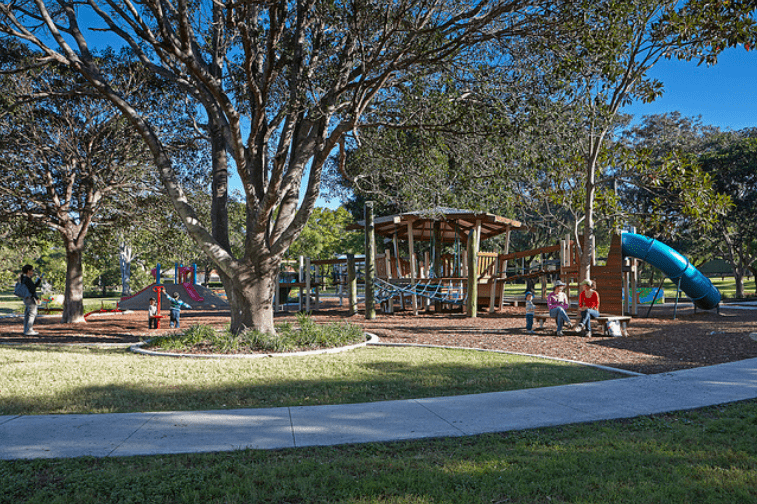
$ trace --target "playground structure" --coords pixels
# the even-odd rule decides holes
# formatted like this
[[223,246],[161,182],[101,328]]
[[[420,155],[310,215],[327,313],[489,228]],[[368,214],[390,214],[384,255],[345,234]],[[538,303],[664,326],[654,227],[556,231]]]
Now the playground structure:
[[[557,245],[509,253],[510,231],[521,227],[520,223],[496,216],[450,209],[436,209],[426,212],[416,212],[377,218],[374,224],[374,233],[391,239],[393,247],[375,255],[375,301],[388,312],[393,311],[395,303],[414,311],[434,305],[437,310],[462,305],[471,317],[479,307],[487,304],[490,312],[508,302],[518,305],[519,298],[505,298],[505,285],[511,282],[526,282],[527,290],[533,290],[538,279],[542,301],[546,296],[549,283],[558,278],[567,284],[567,295],[577,297],[579,289],[579,257],[577,244],[566,238]],[[638,315],[638,261],[642,260],[659,269],[677,285],[676,311],[681,290],[691,299],[697,308],[708,310],[718,308],[721,294],[709,280],[678,252],[658,241],[633,233],[623,233],[613,237],[605,266],[592,265],[592,271],[602,302],[602,312],[617,315]],[[478,252],[479,240],[507,232],[504,253]],[[430,251],[420,261],[414,253],[414,241],[431,241]],[[439,244],[455,243],[455,254],[441,254]],[[401,258],[398,240],[407,240],[409,254]],[[661,284],[650,301],[650,311],[661,289]],[[352,228],[363,228],[367,225],[362,221]],[[475,301],[471,302],[470,291],[475,292]],[[461,248],[462,238],[466,241],[467,248]]]
[[[156,297],[156,301],[160,304],[169,303],[169,296],[179,293],[180,297],[195,309],[216,310],[224,310],[229,308],[228,302],[215,294],[212,290],[196,283],[196,265],[186,266],[174,264],[174,283],[163,281],[160,263],[151,272],[156,282],[149,285],[134,295],[121,298],[118,307],[123,310],[147,310],[150,297]],[[159,286],[163,288],[158,292],[153,289]]]
[[527,285],[540,283],[541,298],[546,298],[549,283],[556,278],[567,280],[577,278],[578,270],[575,242],[563,239],[560,244],[512,253],[478,252],[475,264],[475,271],[471,271],[467,261],[459,261],[459,255],[467,255],[467,249],[462,249],[461,254],[442,254],[439,269],[441,277],[433,275],[434,268],[425,266],[431,264],[429,251],[425,253],[423,261],[418,261],[420,274],[414,283],[409,282],[409,259],[393,257],[388,249],[382,254],[377,255],[376,265],[377,289],[377,300],[385,306],[385,311],[392,311],[394,302],[398,302],[402,307],[411,306],[413,294],[419,298],[427,311],[433,302],[441,309],[467,305],[469,281],[476,280],[477,306],[487,306],[490,313],[507,303],[511,303],[517,306],[522,297],[508,297],[504,294],[507,283],[523,282]]
[[[490,313],[507,303],[518,304],[523,296],[507,297],[504,290],[508,283],[524,282],[524,290],[534,291],[536,301],[543,303],[552,282],[558,278],[567,284],[566,294],[576,303],[579,291],[579,253],[577,244],[567,237],[555,245],[516,252],[508,252],[511,232],[522,227],[520,222],[491,214],[444,208],[437,208],[423,212],[412,212],[377,218],[369,226],[375,234],[383,237],[390,246],[374,254],[372,288],[374,304],[390,314],[398,304],[401,309],[439,311],[461,307],[472,317],[480,306],[488,306]],[[614,316],[638,315],[640,300],[638,284],[639,260],[644,261],[659,269],[701,309],[716,309],[720,301],[720,293],[706,277],[678,252],[656,240],[632,233],[614,235],[605,265],[592,265],[591,275],[596,281],[602,304],[602,313]],[[350,292],[350,312],[355,313],[357,305],[354,282],[357,277],[356,264],[364,262],[364,258],[317,260],[300,258],[299,269],[288,273],[289,279],[278,283],[276,306],[280,310],[291,289],[299,288],[299,309],[311,310],[312,302],[319,306],[319,292],[329,277],[336,287],[341,306],[345,289]],[[480,241],[505,233],[504,253],[479,251]],[[430,242],[428,250],[419,255],[415,251],[415,242]],[[650,311],[661,291],[661,286],[651,290]],[[347,229],[366,229],[364,220]],[[401,255],[400,240],[407,243],[407,253]],[[444,246],[452,246],[454,253],[441,253]],[[351,275],[345,274],[350,268],[354,270]],[[676,311],[679,298],[676,294]]]
[[[507,254],[512,230],[522,228],[521,222],[492,214],[439,207],[425,211],[412,212],[377,218],[370,225],[372,232],[391,241],[393,247],[375,255],[375,301],[384,307],[384,311],[392,311],[396,301],[404,308],[409,307],[415,312],[423,308],[441,310],[454,306],[464,306],[470,315],[475,316],[479,300],[479,292],[484,293],[483,299],[488,299],[490,311],[494,309],[498,298],[502,302],[508,259],[503,259]],[[487,239],[505,233],[505,254],[478,252],[481,242]],[[429,249],[420,261],[415,252],[415,242],[430,242]],[[404,258],[400,257],[399,240],[407,241],[409,254]],[[454,247],[454,254],[443,254],[442,250],[445,245]],[[366,222],[359,222],[350,229],[366,228]]]
[[[640,300],[638,283],[639,261],[644,261],[663,272],[665,276],[677,285],[676,301],[674,312],[675,319],[679,300],[679,292],[684,292],[692,301],[697,308],[706,310],[717,309],[721,299],[720,293],[708,278],[700,272],[681,254],[663,243],[648,237],[630,232],[624,232],[612,237],[610,249],[605,266],[592,266],[592,276],[596,281],[601,300],[602,312],[637,316],[639,311]],[[662,283],[655,289],[647,313],[652,309],[662,288]],[[632,296],[624,295],[632,292]]]

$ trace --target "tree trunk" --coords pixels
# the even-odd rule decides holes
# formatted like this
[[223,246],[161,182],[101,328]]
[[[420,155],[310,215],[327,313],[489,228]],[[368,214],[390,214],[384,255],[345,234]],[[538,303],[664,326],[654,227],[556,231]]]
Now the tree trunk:
[[273,320],[273,294],[277,268],[270,268],[266,271],[260,271],[256,275],[251,267],[244,271],[240,271],[239,275],[228,279],[232,286],[229,302],[231,309],[231,333],[237,334],[247,329],[253,328],[263,333],[276,334]]
[[133,257],[132,247],[122,240],[119,247],[119,259],[122,284],[122,296],[130,296],[131,294],[130,284],[131,264]]
[[745,271],[741,268],[734,268],[734,275],[736,287],[736,292],[735,294],[736,298],[745,298],[744,279],[744,275]]
[[587,177],[585,191],[584,228],[579,269],[579,275],[580,279],[590,279],[594,255],[594,211],[596,192],[596,166],[601,144],[601,138],[596,144],[592,144],[593,151],[591,152],[587,161],[586,171]]
[[[231,249],[229,235],[228,202],[228,158],[222,130],[213,123],[211,125],[212,180],[211,185],[212,198],[211,203],[211,216],[212,236],[224,250],[231,254]],[[232,309],[232,320],[234,318],[233,314],[239,311],[233,309],[232,301],[233,297],[239,300],[244,298],[234,295],[235,288],[230,276],[224,273],[222,268],[216,265],[223,286]],[[215,264],[212,256],[206,254],[211,263],[206,268],[206,286],[209,282],[210,272]],[[237,331],[232,321],[232,331],[236,334],[242,326],[237,324]]]
[[466,309],[467,307],[467,317],[476,318],[478,309],[478,276],[477,272],[478,254],[478,236],[477,231],[474,227],[469,234],[467,242],[467,261],[468,275],[467,286],[468,294]]
[[66,244],[66,250],[67,262],[64,303],[62,315],[62,323],[78,323],[85,322],[83,310],[83,279],[82,256],[82,249],[72,244]]

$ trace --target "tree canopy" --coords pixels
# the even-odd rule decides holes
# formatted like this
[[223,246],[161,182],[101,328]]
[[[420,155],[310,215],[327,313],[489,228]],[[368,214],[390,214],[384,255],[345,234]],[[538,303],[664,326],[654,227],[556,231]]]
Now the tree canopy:
[[[435,75],[442,66],[465,59],[468,49],[489,40],[519,35],[542,27],[554,2],[503,0],[479,2],[425,2],[418,0],[337,3],[308,0],[230,3],[200,1],[196,3],[117,0],[56,1],[26,0],[0,5],[0,31],[39,48],[46,58],[75,69],[89,82],[90,88],[114,104],[138,131],[151,150],[165,188],[191,236],[218,267],[230,296],[233,331],[247,327],[274,333],[272,310],[273,284],[281,257],[305,226],[319,196],[323,165],[345,136],[357,132],[376,101],[390,101],[421,76]],[[213,230],[203,226],[177,178],[173,158],[165,145],[165,133],[153,121],[143,104],[126,98],[103,71],[90,46],[103,31],[121,40],[146,70],[177,87],[203,115],[196,127],[210,138],[213,155]],[[226,239],[225,204],[229,168],[235,169],[242,183],[246,206],[246,242],[242,255],[233,254]]]

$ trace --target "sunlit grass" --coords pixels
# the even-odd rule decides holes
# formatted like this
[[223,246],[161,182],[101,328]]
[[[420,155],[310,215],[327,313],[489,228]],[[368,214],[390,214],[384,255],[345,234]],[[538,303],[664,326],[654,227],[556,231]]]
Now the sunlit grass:
[[23,347],[0,347],[0,368],[2,372],[0,391],[0,414],[89,413],[190,410],[350,403],[474,393],[537,387],[608,379],[617,376],[601,370],[558,362],[476,351],[410,348],[383,348],[371,347],[330,355],[244,359],[191,359],[140,356],[121,349],[109,349],[27,346]]
[[[14,296],[12,292],[0,292],[0,315],[6,315],[19,314],[23,313],[24,309],[23,301],[19,298]],[[84,312],[86,313],[104,308],[107,309],[115,309],[120,298],[85,298],[84,303]],[[49,308],[60,309],[62,305],[55,303],[51,303]]]

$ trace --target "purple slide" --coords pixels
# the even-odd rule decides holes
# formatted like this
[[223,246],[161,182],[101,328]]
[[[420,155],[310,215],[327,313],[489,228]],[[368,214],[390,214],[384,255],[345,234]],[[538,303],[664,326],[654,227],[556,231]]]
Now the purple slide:
[[185,282],[182,284],[191,299],[197,302],[203,302],[204,298],[200,296],[199,295],[192,284],[189,282]]

